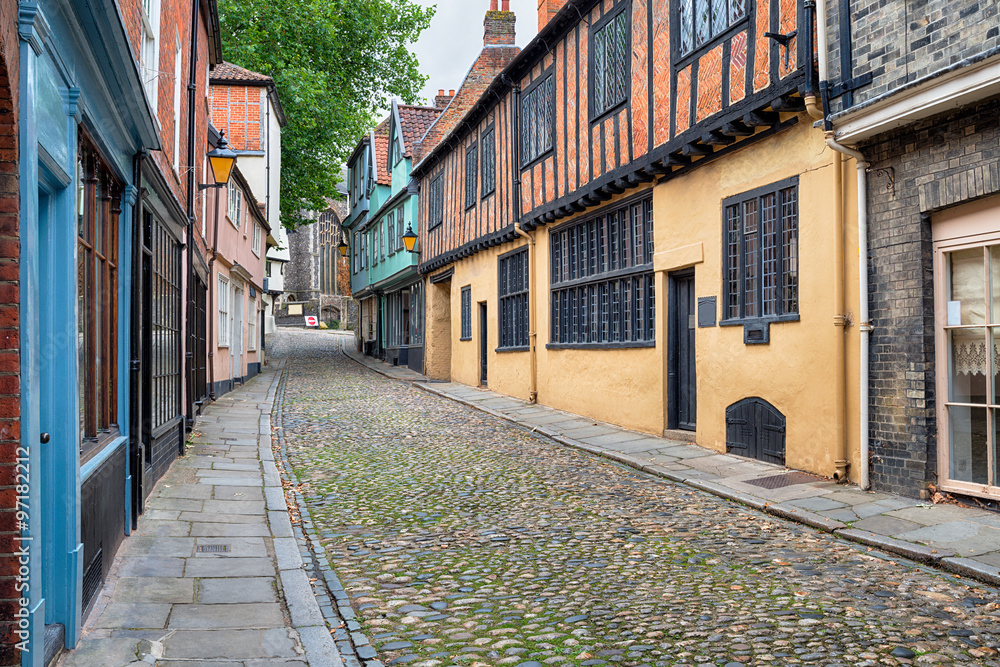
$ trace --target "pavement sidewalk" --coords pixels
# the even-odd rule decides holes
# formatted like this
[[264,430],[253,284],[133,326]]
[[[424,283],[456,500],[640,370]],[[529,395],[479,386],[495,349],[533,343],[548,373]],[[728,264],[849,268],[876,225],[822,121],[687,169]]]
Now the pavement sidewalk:
[[344,667],[315,597],[291,525],[279,474],[272,452],[271,415],[283,364],[272,362],[263,373],[220,398],[206,410],[188,444],[187,455],[177,460],[151,493],[136,531],[123,543],[77,648],[61,657],[60,667],[115,667],[122,665],[169,667],[208,665],[215,667],[259,667],[277,665],[320,667]]
[[396,367],[362,355],[352,348],[349,341],[342,346],[346,355],[384,376],[413,383],[417,387],[522,426],[566,446],[584,450],[659,477],[669,479],[862,544],[1000,586],[1000,513],[952,504],[937,504],[892,494],[863,491],[857,487],[775,465],[718,452],[690,443],[633,431],[486,390],[455,383],[433,381],[409,369]]

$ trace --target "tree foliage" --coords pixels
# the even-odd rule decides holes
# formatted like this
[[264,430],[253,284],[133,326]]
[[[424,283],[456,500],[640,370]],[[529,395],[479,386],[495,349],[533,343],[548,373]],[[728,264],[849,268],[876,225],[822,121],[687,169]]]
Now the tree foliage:
[[289,228],[303,223],[302,211],[326,209],[326,199],[334,199],[345,161],[361,137],[374,126],[379,112],[389,107],[389,98],[396,96],[409,103],[416,102],[426,79],[418,70],[417,58],[407,48],[429,24],[435,9],[418,7],[410,0],[218,0],[225,60],[274,78],[288,122],[282,133],[281,220]]

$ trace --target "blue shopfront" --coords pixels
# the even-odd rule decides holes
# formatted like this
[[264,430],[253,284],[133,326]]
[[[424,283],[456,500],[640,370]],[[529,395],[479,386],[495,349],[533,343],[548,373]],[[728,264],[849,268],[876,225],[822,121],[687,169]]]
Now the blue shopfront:
[[133,521],[132,471],[138,446],[129,435],[133,243],[139,155],[159,148],[158,135],[117,3],[110,0],[41,0],[20,3],[20,167],[22,440],[30,449],[31,474],[29,541],[32,550],[30,584],[30,651],[23,654],[22,665],[41,666],[47,649],[75,646],[82,624]]

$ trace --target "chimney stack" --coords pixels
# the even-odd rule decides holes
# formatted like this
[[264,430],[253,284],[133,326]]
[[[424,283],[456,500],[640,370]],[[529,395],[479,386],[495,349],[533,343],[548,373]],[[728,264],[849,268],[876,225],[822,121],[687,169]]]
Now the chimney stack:
[[568,0],[538,0],[538,29],[540,32],[565,5]]
[[446,94],[444,89],[439,89],[438,94],[434,99],[434,106],[438,109],[445,109],[453,98],[455,93],[453,89],[450,93]]
[[[514,46],[516,37],[515,32],[516,15],[509,9],[509,0],[502,0],[502,4],[496,0],[491,0],[490,10],[487,12],[484,23],[484,45],[489,46],[493,45],[508,46]],[[498,3],[501,7],[498,11]]]

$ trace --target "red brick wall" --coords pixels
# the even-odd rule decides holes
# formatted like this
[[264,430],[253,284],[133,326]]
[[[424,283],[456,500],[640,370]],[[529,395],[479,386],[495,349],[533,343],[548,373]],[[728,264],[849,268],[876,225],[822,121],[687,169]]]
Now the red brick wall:
[[266,89],[255,86],[247,86],[216,84],[211,87],[211,108],[212,122],[217,129],[225,131],[231,148],[235,150],[262,150],[262,92]]
[[12,554],[16,548],[13,538],[18,532],[14,508],[14,483],[16,450],[20,443],[19,334],[19,283],[18,180],[17,111],[18,71],[17,0],[0,0],[0,666],[20,665],[20,656],[14,645],[17,641],[11,619],[19,607],[16,580],[17,563]]

